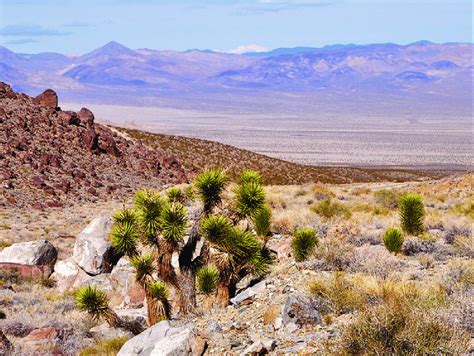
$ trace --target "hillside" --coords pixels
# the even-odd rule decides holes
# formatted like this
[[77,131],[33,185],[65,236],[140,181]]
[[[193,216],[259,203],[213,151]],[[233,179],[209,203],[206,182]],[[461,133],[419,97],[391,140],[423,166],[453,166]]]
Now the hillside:
[[345,167],[322,167],[308,166],[281,160],[216,142],[187,137],[165,135],[124,128],[112,127],[120,132],[125,133],[130,137],[143,142],[148,146],[174,156],[188,169],[197,171],[214,166],[225,167],[234,178],[242,169],[247,168],[260,171],[266,184],[299,184],[319,182],[326,183],[340,183],[419,180],[430,178],[439,178],[452,173],[448,171],[433,171],[389,169],[372,169]]
[[13,91],[9,85],[0,83],[0,175],[0,205],[30,208],[60,207],[73,201],[84,201],[107,200],[118,198],[142,186],[158,187],[171,183],[187,182],[187,173],[175,158],[160,150],[150,150],[141,143],[125,139],[115,134],[108,128],[94,122],[94,114],[84,107],[78,113],[71,111],[62,111],[58,106],[58,99],[56,93],[50,89],[35,98]]

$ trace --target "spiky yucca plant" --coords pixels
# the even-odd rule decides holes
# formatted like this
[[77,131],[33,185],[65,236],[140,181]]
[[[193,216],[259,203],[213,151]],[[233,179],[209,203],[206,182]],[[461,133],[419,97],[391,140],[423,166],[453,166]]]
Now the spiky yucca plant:
[[257,235],[264,237],[269,237],[271,230],[271,221],[272,215],[271,210],[268,205],[264,205],[261,209],[257,210],[252,216],[252,221]]
[[216,267],[212,266],[206,266],[199,269],[196,275],[197,287],[200,292],[206,295],[210,295],[214,293],[217,289],[217,285],[219,276],[219,271]]
[[389,252],[397,254],[400,252],[403,245],[404,239],[401,231],[397,228],[391,228],[387,229],[383,237],[383,242],[385,246]]
[[401,226],[404,232],[408,234],[414,235],[418,235],[423,232],[424,228],[423,226],[424,216],[425,213],[422,199],[420,195],[410,193],[402,196],[400,200],[400,212]]
[[[134,214],[136,218],[133,231],[127,227],[128,219],[117,219],[111,235],[115,241],[114,245],[132,257],[132,264],[135,268],[137,281],[145,290],[149,307],[150,325],[162,318],[156,312],[168,310],[171,306],[155,296],[158,289],[152,290],[152,285],[158,286],[151,276],[156,273],[161,281],[168,284],[173,290],[179,312],[184,314],[193,312],[196,304],[196,290],[207,293],[215,289],[222,305],[228,305],[230,298],[235,291],[237,282],[247,275],[261,276],[267,273],[273,260],[271,253],[260,239],[270,234],[270,223],[271,211],[265,204],[265,195],[258,172],[246,171],[241,175],[231,200],[223,202],[221,197],[228,181],[227,177],[221,169],[217,168],[200,173],[194,182],[194,190],[204,208],[195,216],[192,226],[189,222],[187,210],[182,202],[177,201],[180,195],[172,187],[168,190],[165,198],[156,192],[148,190],[138,191],[135,196]],[[151,254],[138,257],[139,241],[151,247]],[[178,254],[178,266],[171,265],[172,255]],[[131,215],[124,211],[115,215],[119,217]],[[206,264],[214,265],[216,269],[202,268]],[[131,232],[137,233],[138,238],[128,238],[135,235]],[[246,229],[236,228],[246,225]]]
[[300,228],[295,231],[293,239],[291,243],[292,250],[296,261],[299,262],[307,260],[312,253],[313,253],[318,241],[315,230],[310,228]]
[[138,237],[138,233],[135,224],[132,222],[127,221],[114,224],[110,232],[110,237],[111,243],[115,250],[121,254],[132,257],[137,254],[137,248],[136,244]]
[[127,223],[131,224],[135,224],[137,221],[137,213],[135,209],[125,208],[121,210],[119,210],[113,215],[113,219],[114,223],[119,224]]
[[237,186],[234,191],[236,198],[236,205],[235,209],[238,214],[242,217],[249,217],[257,213],[261,209],[262,209],[265,203],[265,193],[263,187],[258,183],[254,181],[245,182]]
[[169,201],[171,202],[180,203],[184,203],[186,199],[186,196],[184,192],[180,189],[175,187],[171,187],[166,191],[166,195]]
[[242,172],[238,178],[238,182],[240,185],[253,182],[254,183],[261,184],[262,179],[260,173],[256,171],[247,169]]
[[155,322],[172,318],[171,317],[171,306],[169,298],[169,291],[167,286],[164,282],[160,281],[153,281],[149,288],[149,293],[151,302],[151,309],[153,309],[153,314],[157,317]]
[[109,307],[109,299],[104,291],[101,290],[94,286],[89,285],[80,288],[76,293],[75,299],[77,308],[80,310],[88,312],[94,320],[97,320],[103,318],[111,327],[127,329],[136,335],[144,331],[140,324],[127,322],[118,317],[116,313]]
[[195,178],[194,184],[196,191],[203,203],[205,212],[210,213],[215,206],[221,202],[221,195],[228,181],[227,175],[219,168],[215,168],[204,171]]

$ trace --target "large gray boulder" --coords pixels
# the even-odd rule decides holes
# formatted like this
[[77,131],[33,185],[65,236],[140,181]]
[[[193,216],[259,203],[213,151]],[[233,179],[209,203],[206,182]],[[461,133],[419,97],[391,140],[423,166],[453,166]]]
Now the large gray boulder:
[[193,329],[185,326],[181,327],[172,327],[169,321],[161,321],[125,343],[116,356],[131,356],[135,355],[146,356],[175,356],[190,355],[194,354],[195,336]]
[[53,267],[57,258],[57,250],[52,244],[45,240],[40,240],[30,242],[16,243],[4,249],[0,253],[0,263],[5,263],[27,265],[31,266],[36,265],[43,265]]
[[72,258],[65,260],[61,260],[56,263],[54,267],[54,272],[50,277],[55,281],[58,288],[61,293],[69,291],[78,286],[78,284],[85,280],[89,276],[80,268],[79,268]]
[[113,223],[111,217],[100,217],[95,219],[80,233],[75,242],[73,252],[73,258],[77,265],[83,269],[87,274],[94,275],[110,272],[120,256],[117,255],[112,247],[108,237],[108,235]]

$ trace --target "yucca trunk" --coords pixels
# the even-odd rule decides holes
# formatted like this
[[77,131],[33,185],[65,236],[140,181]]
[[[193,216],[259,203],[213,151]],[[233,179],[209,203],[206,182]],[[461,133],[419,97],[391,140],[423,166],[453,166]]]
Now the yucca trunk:
[[196,309],[196,295],[195,276],[191,271],[187,271],[179,276],[179,291],[178,289],[179,297],[179,310],[182,315],[186,315],[194,313]]
[[219,282],[217,289],[217,302],[219,306],[223,307],[227,307],[230,303],[230,291],[229,286],[227,282]]
[[162,251],[162,253],[158,258],[158,273],[161,279],[165,282],[169,283],[177,288],[177,284],[176,275],[174,269],[171,263],[172,260],[173,250],[169,245]]
[[118,328],[125,329],[131,332],[135,335],[137,335],[144,331],[144,328],[137,322],[128,322],[121,319],[113,310],[109,308],[104,314],[104,318],[109,325],[110,326],[114,328]]

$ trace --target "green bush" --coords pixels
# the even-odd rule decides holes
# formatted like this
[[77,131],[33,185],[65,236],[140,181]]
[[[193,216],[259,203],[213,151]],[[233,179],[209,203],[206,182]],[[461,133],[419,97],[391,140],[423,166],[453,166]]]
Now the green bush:
[[400,212],[401,226],[404,232],[414,235],[418,235],[423,232],[424,228],[423,226],[424,214],[425,214],[424,209],[422,198],[417,194],[406,194],[401,197],[400,202]]
[[340,216],[346,219],[351,218],[351,213],[349,209],[342,204],[337,202],[333,202],[329,199],[324,199],[312,205],[311,210],[319,215],[329,219],[336,216]]
[[383,237],[383,241],[385,246],[389,252],[394,253],[396,254],[400,252],[403,244],[404,240],[402,233],[398,228],[390,228],[388,229],[387,229]]
[[298,262],[305,261],[313,252],[318,242],[316,235],[316,230],[309,228],[301,228],[295,231],[293,239],[291,245],[295,259]]

